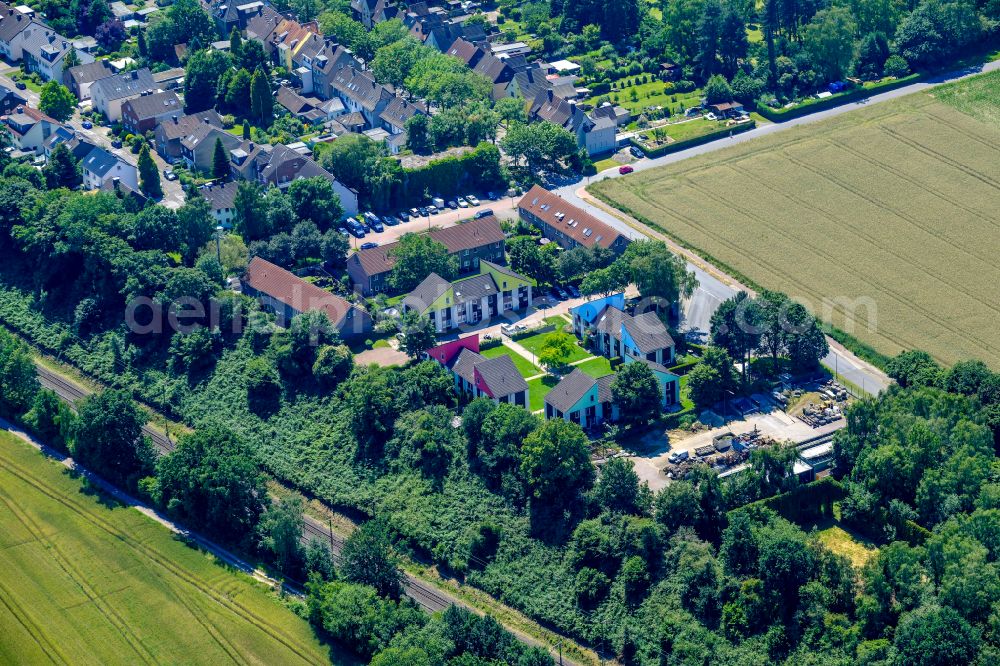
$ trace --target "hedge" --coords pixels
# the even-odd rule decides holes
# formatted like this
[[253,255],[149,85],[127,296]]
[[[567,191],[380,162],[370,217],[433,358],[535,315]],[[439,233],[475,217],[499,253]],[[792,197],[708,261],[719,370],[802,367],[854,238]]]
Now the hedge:
[[794,522],[814,521],[833,517],[833,503],[843,498],[846,492],[842,484],[832,477],[828,476],[821,479],[798,487],[786,493],[761,500],[733,510],[733,512],[750,510],[754,507],[763,507],[774,511],[788,520]]
[[790,108],[774,109],[762,104],[757,105],[757,112],[764,117],[773,122],[782,122],[823,110],[825,110],[915,83],[922,78],[923,74],[911,74],[905,77],[888,81],[884,81],[868,87],[860,87],[822,99],[810,98]]
[[691,416],[696,416],[696,408],[691,407],[686,409],[685,409],[665,415],[662,421],[663,427],[668,430],[675,429],[681,426],[680,422],[684,417]]
[[481,340],[479,346],[480,350],[486,350],[501,346],[503,343],[502,338],[498,337],[492,337],[492,338]]
[[549,324],[544,326],[517,332],[510,336],[510,339],[516,341],[528,337],[540,334],[553,332],[556,330],[556,326]]
[[684,376],[697,365],[700,363],[700,359],[679,364],[667,369],[673,374],[679,376]]
[[629,142],[650,158],[655,158],[707,143],[722,138],[746,132],[756,127],[756,122],[752,120],[750,122],[725,128],[700,136],[680,141],[676,141],[654,149],[647,148],[644,144],[631,137]]

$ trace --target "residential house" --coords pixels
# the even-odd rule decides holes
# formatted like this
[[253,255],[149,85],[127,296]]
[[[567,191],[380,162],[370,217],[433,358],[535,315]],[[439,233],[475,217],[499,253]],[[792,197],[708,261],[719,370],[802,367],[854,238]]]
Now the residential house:
[[235,212],[234,203],[237,190],[239,185],[237,181],[229,181],[225,182],[211,182],[200,187],[198,191],[210,204],[212,215],[217,225],[230,227],[234,224]]
[[125,21],[134,18],[135,14],[134,10],[130,9],[125,3],[120,0],[116,0],[109,4],[113,17],[124,22]]
[[403,299],[402,303],[404,311],[412,311],[428,317],[438,333],[465,325],[473,325],[512,312],[525,311],[532,303],[532,284],[529,279],[514,272],[508,268],[483,260],[480,264],[480,273],[449,282],[435,273],[431,274]]
[[[360,68],[361,64],[349,49],[328,38],[322,41],[322,46],[314,51],[310,49],[304,49],[296,73],[303,85],[302,89],[304,93],[312,93],[324,100],[339,99],[332,84],[337,73],[344,68],[349,67]],[[309,74],[303,73],[303,68],[307,69]]]
[[241,144],[241,138],[203,121],[191,133],[180,140],[181,158],[187,163],[188,167],[207,173],[212,171],[214,163],[214,153],[217,140],[221,141],[225,149],[230,152],[238,148]]
[[15,7],[0,1],[0,52],[7,61],[18,62],[23,59],[23,33],[31,24],[34,17],[34,10],[24,7]]
[[346,107],[348,112],[360,112],[364,117],[368,127],[377,127],[380,123],[380,116],[395,96],[390,90],[375,81],[368,72],[360,71],[352,67],[343,67],[335,75],[331,84],[337,95],[342,101]]
[[706,108],[720,118],[738,118],[744,114],[744,107],[740,102],[731,101],[722,103],[710,104],[705,104]]
[[[69,39],[57,33],[51,28],[44,24],[34,20],[29,27],[20,34],[22,41],[21,45],[23,65],[27,71],[37,73],[44,81],[54,80],[61,83],[63,80],[66,56],[74,49]],[[94,57],[85,51],[76,51],[77,58],[82,65],[94,61]]]
[[372,318],[367,312],[346,300],[296,276],[290,272],[259,257],[253,257],[241,279],[243,293],[256,298],[265,306],[273,310],[278,315],[278,324],[287,327],[294,316],[310,311],[317,310],[323,312],[345,340],[369,334],[372,329]]
[[165,161],[172,163],[181,158],[183,154],[182,140],[202,130],[202,125],[222,129],[222,119],[214,109],[204,111],[187,115],[174,114],[167,118],[161,119],[154,131],[155,137],[156,151]]
[[119,177],[114,177],[103,183],[99,189],[102,192],[116,195],[119,199],[130,200],[134,205],[133,210],[141,210],[149,202],[149,198],[137,187],[132,187],[127,184],[122,182]]
[[504,354],[488,359],[479,353],[479,340],[478,333],[470,336],[444,343],[425,352],[426,357],[437,362],[450,372],[454,378],[456,391],[470,399],[486,397],[497,403],[504,402],[521,406],[527,409],[530,405],[528,384],[524,378],[517,370],[510,356]]
[[149,68],[143,68],[103,78],[93,82],[90,87],[90,91],[93,109],[104,114],[112,122],[121,121],[121,107],[124,102],[138,97],[144,93],[154,92],[157,88]]
[[128,132],[134,134],[144,134],[148,131],[154,130],[161,120],[174,117],[183,111],[183,105],[177,95],[171,91],[144,94],[123,103],[121,108],[123,128]]
[[9,114],[15,110],[18,106],[27,105],[27,100],[17,91],[0,85],[0,115],[4,115]]
[[381,127],[393,135],[399,135],[406,133],[406,122],[415,115],[422,114],[426,115],[426,111],[422,105],[409,102],[398,96],[393,98],[390,102],[378,116],[381,121]]
[[153,79],[159,89],[164,90],[171,90],[179,88],[183,83],[185,72],[183,68],[177,67],[153,73]]
[[350,5],[355,18],[364,25],[370,31],[376,23],[382,22],[395,17],[397,11],[393,4],[390,0],[351,0]]
[[609,102],[605,102],[591,112],[591,117],[595,119],[605,117],[612,119],[617,126],[627,125],[631,120],[631,114],[629,110],[618,105],[614,105]]
[[276,94],[276,102],[298,119],[310,124],[320,123],[328,119],[326,113],[321,109],[322,101],[315,97],[311,98],[304,97],[287,86],[280,86]]
[[309,156],[303,155],[289,147],[279,144],[274,146],[267,155],[265,163],[263,157],[258,159],[257,170],[257,181],[265,185],[285,189],[295,180],[303,178],[321,177],[327,179],[331,184],[334,192],[339,198],[346,215],[356,215],[358,211],[358,197],[357,192],[349,188],[339,181],[328,171],[324,169]]
[[[614,403],[611,388],[616,375],[612,373],[595,378],[575,368],[547,393],[544,399],[546,419],[560,418],[578,424],[585,429],[594,427],[602,423],[617,421],[621,416],[619,407]],[[671,373],[665,368],[653,363],[648,363],[660,388],[661,408],[667,409],[679,403],[679,377]]]
[[[480,270],[480,261],[486,260],[498,265],[505,263],[505,237],[499,222],[494,216],[488,216],[444,228],[434,228],[427,233],[432,239],[445,245],[450,255],[456,256],[459,262],[459,269],[462,274]],[[374,248],[360,250],[348,257],[347,270],[355,287],[360,289],[363,295],[368,296],[389,291],[388,278],[395,263],[392,251],[398,243],[390,243]]]
[[575,335],[599,353],[609,358],[620,357],[627,359],[643,359],[665,366],[673,365],[675,358],[674,341],[657,313],[652,311],[633,316],[624,311],[624,294],[616,294],[593,300],[570,309]]
[[552,89],[548,89],[536,96],[528,113],[531,119],[551,122],[567,130],[577,139],[578,146],[586,149],[589,155],[595,155],[612,151],[616,147],[615,122],[601,116],[595,120],[588,116],[574,103],[556,95]]
[[535,184],[522,198],[518,204],[519,215],[527,221],[539,227],[545,237],[557,242],[565,249],[600,246],[620,255],[631,240],[614,228],[585,211],[565,201],[557,195]]
[[4,120],[14,148],[26,153],[42,154],[46,140],[61,126],[58,122],[43,113],[39,110],[25,105],[15,107],[14,112],[6,116]]
[[132,189],[139,190],[139,181],[137,167],[123,158],[100,147],[94,147],[81,160],[81,165],[84,189],[101,189],[104,184],[115,179]]
[[65,74],[63,82],[80,101],[91,99],[90,91],[91,85],[98,80],[112,76],[116,73],[109,61],[102,59],[91,63],[78,65],[67,69]]
[[257,17],[264,16],[280,16],[277,11],[267,4],[258,0],[242,3],[237,0],[215,0],[209,9],[209,13],[215,22],[219,35],[228,37],[234,27],[241,31],[245,30],[250,22]]

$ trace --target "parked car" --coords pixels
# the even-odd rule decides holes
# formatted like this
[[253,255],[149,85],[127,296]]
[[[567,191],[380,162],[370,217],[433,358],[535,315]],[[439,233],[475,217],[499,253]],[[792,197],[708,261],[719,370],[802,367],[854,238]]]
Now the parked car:
[[342,235],[346,237],[348,237],[350,234],[346,227],[338,227],[338,232]]
[[549,290],[549,296],[554,300],[560,300],[559,291],[554,287]]
[[465,198],[468,203],[472,206],[478,206],[480,205],[480,201],[476,197],[471,195],[467,195]]
[[164,169],[163,174],[168,181],[172,181],[177,180],[178,176],[170,169]]
[[675,451],[669,454],[668,458],[668,462],[672,464],[676,464],[689,459],[690,455],[690,452],[685,450],[686,451]]
[[446,204],[448,208],[454,209],[458,209],[459,205],[456,201],[452,200],[448,200]]
[[370,222],[370,226],[373,231],[380,233],[384,231],[384,227],[381,221],[377,217],[374,221]]
[[84,129],[88,129],[88,130],[93,128],[93,124],[92,122],[88,120],[84,120],[81,125]]
[[406,211],[400,211],[398,214],[398,218],[403,222],[408,222],[410,219],[410,214]]
[[421,215],[420,210],[418,207],[414,207],[410,209],[409,214],[413,217],[417,217]]
[[565,289],[575,298],[580,298],[581,294],[578,288],[574,285],[570,285]]
[[457,200],[459,208],[468,208],[470,204],[469,203],[465,198],[460,196]]
[[438,209],[444,209],[444,201],[441,197],[436,197],[431,200],[432,206]]
[[618,170],[621,175],[625,175],[633,172],[634,168],[629,165],[621,165]]
[[359,226],[351,226],[349,230],[352,235],[356,238],[361,239],[359,238],[364,238],[366,234],[363,228]]
[[378,243],[369,241],[362,244],[361,243],[360,249],[364,249],[364,250],[377,248],[378,247]]
[[564,289],[560,287],[556,287],[555,289],[558,294],[560,299],[563,300],[568,299],[569,295]]
[[429,217],[431,213],[429,209],[425,207],[420,207],[419,210],[419,215],[423,217]]
[[494,215],[493,209],[483,209],[476,212],[473,219],[480,219],[485,217]]
[[24,90],[26,89],[26,85],[22,80],[21,82],[20,80],[15,83],[15,87],[19,90]]
[[123,145],[123,142],[119,139],[114,139],[111,143],[112,147],[116,149],[122,149]]
[[636,146],[632,146],[630,149],[630,153],[637,159],[641,159],[645,157],[645,155],[641,149]]

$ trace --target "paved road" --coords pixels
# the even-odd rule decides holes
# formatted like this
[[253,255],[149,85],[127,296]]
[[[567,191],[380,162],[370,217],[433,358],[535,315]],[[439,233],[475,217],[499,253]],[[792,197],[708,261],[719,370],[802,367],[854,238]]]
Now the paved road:
[[[100,480],[102,486],[121,500],[137,508],[174,531],[188,536],[229,564],[273,586],[280,584],[254,567],[208,539],[176,525],[153,509]],[[413,574],[404,572],[403,583],[404,592],[428,613],[443,611],[452,605],[458,605],[480,615],[481,611],[444,591],[429,585]],[[42,366],[36,364],[37,375],[42,386],[51,390],[71,405],[76,403],[92,393],[88,388],[81,386]],[[302,540],[304,544],[316,538],[329,545],[335,562],[339,562],[345,538],[323,523],[309,516],[305,516]],[[160,455],[166,454],[174,450],[176,443],[162,432],[147,425],[142,428]],[[528,645],[551,651],[551,646],[515,630],[508,628],[517,638]],[[568,664],[578,664],[564,656],[563,661]],[[0,427],[8,427],[0,420]],[[66,458],[69,464],[73,464],[72,459]],[[296,591],[293,585],[291,592]]]

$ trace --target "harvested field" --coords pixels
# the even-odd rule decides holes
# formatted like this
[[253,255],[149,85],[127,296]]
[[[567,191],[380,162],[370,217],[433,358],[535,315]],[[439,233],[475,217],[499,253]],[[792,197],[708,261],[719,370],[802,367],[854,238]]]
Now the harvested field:
[[68,471],[4,431],[0,431],[0,614],[0,662],[12,664],[57,663],[92,664],[188,663],[193,664],[247,663],[266,664],[356,663],[319,644],[309,625],[248,577],[232,572],[174,538],[168,530],[133,509],[113,506],[105,498],[86,493]]
[[975,356],[1000,370],[1000,301],[997,297],[1000,270],[1000,130],[996,102],[1000,97],[1000,71],[896,100],[621,179],[605,180],[591,186],[591,190],[755,285],[782,290],[804,301],[825,320],[888,355],[910,348],[923,348],[945,363]]

